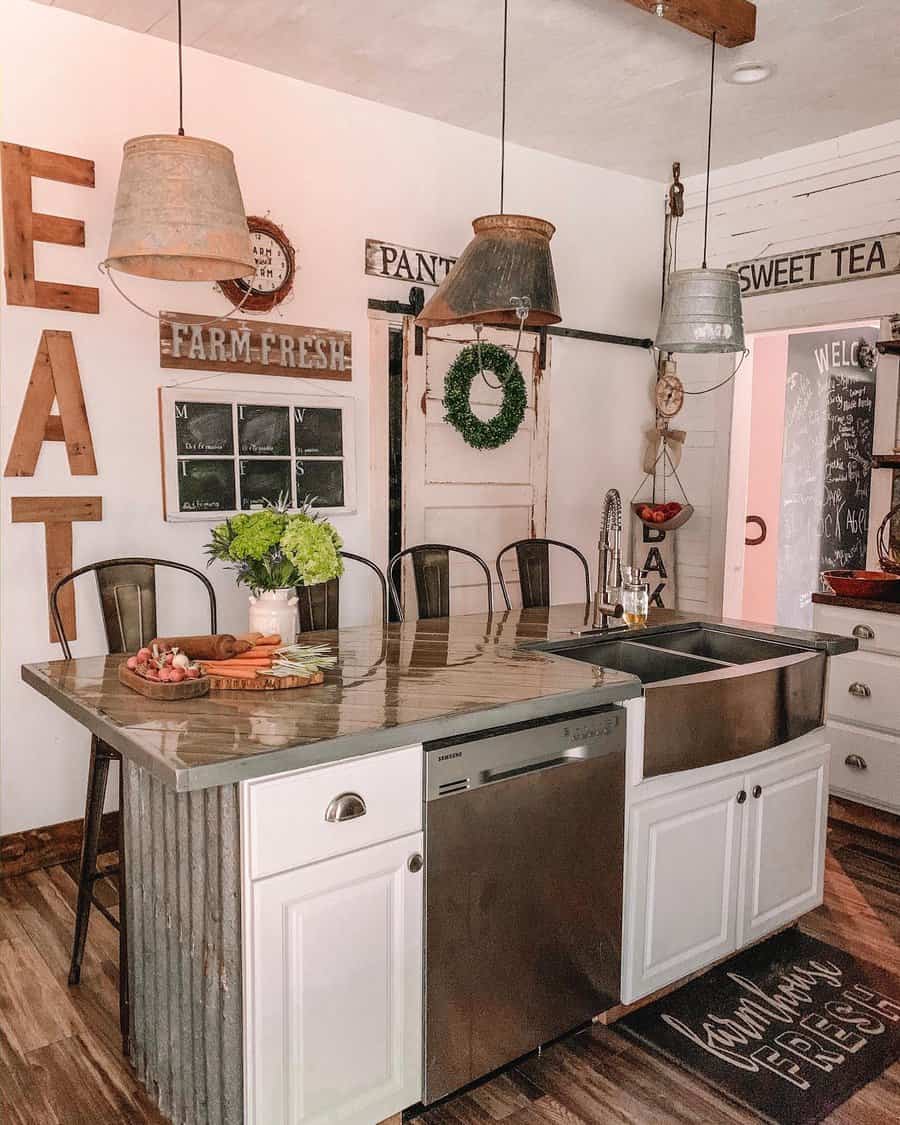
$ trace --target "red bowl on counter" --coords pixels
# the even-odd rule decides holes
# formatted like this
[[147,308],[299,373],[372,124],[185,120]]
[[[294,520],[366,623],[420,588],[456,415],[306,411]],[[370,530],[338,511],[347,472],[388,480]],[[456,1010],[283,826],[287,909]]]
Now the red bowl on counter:
[[881,571],[851,570],[836,570],[823,572],[822,577],[824,581],[837,596],[877,600],[894,600],[900,598],[900,576]]

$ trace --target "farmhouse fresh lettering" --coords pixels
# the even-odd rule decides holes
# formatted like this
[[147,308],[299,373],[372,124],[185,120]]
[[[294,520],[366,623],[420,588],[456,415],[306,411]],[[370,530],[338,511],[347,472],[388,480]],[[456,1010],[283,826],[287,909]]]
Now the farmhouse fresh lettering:
[[243,320],[211,321],[209,315],[163,312],[159,316],[160,366],[168,368],[327,379],[349,381],[352,377],[351,333],[346,331]]
[[728,267],[739,273],[742,293],[745,297],[889,275],[900,272],[900,233],[893,233],[875,237],[735,263]]
[[389,278],[419,284],[440,285],[457,259],[434,252],[384,242],[367,238],[365,250],[365,272],[370,275]]

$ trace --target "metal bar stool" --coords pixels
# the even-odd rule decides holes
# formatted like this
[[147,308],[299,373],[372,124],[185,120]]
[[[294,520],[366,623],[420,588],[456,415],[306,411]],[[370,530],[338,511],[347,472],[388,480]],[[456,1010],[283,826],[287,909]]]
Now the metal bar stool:
[[482,558],[473,552],[461,547],[443,544],[422,544],[403,549],[392,557],[388,566],[388,581],[392,598],[400,620],[404,620],[400,597],[395,581],[395,570],[405,556],[411,556],[417,597],[419,620],[450,616],[449,556],[451,552],[467,557],[479,565],[485,575],[488,613],[493,614],[492,579],[488,567]]
[[[339,628],[339,578],[334,578],[329,581],[310,586],[299,586],[295,588],[298,599],[299,631],[302,633],[321,630],[331,630]],[[382,623],[386,624],[388,616],[388,589],[384,573],[376,564],[367,558],[347,551],[340,551],[341,558],[362,564],[370,569],[376,576],[380,585],[382,612]]]
[[[70,986],[79,984],[91,909],[94,905],[119,931],[120,1025],[125,1053],[128,1048],[127,928],[125,902],[125,859],[122,817],[124,787],[121,777],[121,754],[96,736],[92,736],[77,898],[75,929],[68,982]],[[73,658],[59,609],[59,593],[66,585],[90,571],[95,575],[109,654],[135,652],[157,635],[155,570],[158,566],[189,573],[205,586],[209,599],[211,633],[216,633],[216,600],[212,585],[204,573],[184,564],[159,559],[130,557],[101,561],[78,568],[58,581],[50,593],[50,610],[66,661]],[[112,762],[120,763],[120,781],[118,841],[119,861],[117,866],[100,872],[97,867],[97,856],[109,767]],[[111,875],[117,876],[119,897],[119,921],[94,895],[96,881]]]
[[501,550],[496,559],[496,569],[506,608],[511,609],[511,601],[502,570],[501,559],[509,551],[515,548],[519,574],[523,608],[550,607],[550,581],[549,548],[553,546],[567,550],[579,559],[583,568],[585,584],[585,603],[591,603],[589,566],[585,557],[577,548],[564,542],[546,538],[520,539],[509,544]]

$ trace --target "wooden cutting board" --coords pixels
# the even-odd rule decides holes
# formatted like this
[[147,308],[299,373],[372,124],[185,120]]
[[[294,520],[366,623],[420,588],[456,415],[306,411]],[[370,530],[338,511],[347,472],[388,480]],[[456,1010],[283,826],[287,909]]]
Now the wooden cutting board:
[[309,676],[294,675],[284,677],[268,675],[259,675],[254,679],[213,675],[208,676],[211,691],[234,690],[248,691],[282,690],[319,685],[324,682],[324,674],[321,670]]
[[147,679],[135,673],[124,662],[119,665],[118,676],[120,683],[143,696],[156,700],[173,701],[197,698],[208,693],[210,689],[210,677],[204,676],[194,679],[187,679],[178,683],[158,682]]

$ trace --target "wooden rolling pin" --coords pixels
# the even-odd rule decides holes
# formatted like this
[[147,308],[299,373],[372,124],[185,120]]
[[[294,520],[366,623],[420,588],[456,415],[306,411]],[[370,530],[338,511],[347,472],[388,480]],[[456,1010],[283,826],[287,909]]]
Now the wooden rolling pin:
[[253,646],[250,641],[239,639],[229,634],[217,634],[176,637],[166,637],[156,638],[148,647],[152,648],[154,644],[162,648],[177,648],[192,660],[209,661],[219,661],[228,660],[248,652]]

